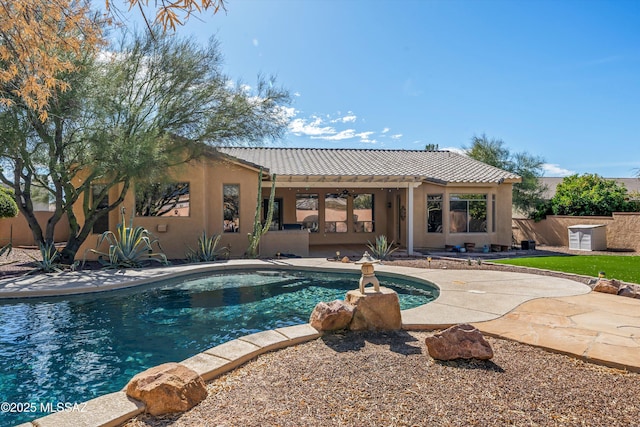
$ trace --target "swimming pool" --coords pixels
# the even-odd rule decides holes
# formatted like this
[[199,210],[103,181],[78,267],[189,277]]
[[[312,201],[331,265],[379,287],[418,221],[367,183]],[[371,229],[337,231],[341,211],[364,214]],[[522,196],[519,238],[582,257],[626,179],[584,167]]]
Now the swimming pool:
[[[308,322],[311,311],[318,302],[344,298],[346,291],[357,288],[359,274],[279,270],[248,271],[237,271],[194,276],[124,290],[65,297],[10,300],[0,303],[0,358],[4,367],[0,375],[0,397],[3,402],[33,402],[37,409],[48,404],[81,402],[121,389],[134,374],[167,361],[180,361],[209,348],[250,333]],[[402,310],[430,302],[438,296],[438,288],[427,284],[379,275],[382,285],[398,291]],[[42,412],[29,413],[4,413],[0,420],[0,425],[12,425],[46,415]]]

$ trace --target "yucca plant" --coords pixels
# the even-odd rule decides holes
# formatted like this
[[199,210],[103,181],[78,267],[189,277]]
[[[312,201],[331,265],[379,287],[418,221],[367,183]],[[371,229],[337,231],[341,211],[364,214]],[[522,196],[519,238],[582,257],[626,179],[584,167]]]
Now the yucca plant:
[[386,235],[381,235],[376,237],[375,244],[368,241],[367,246],[369,248],[371,255],[378,259],[382,261],[389,259],[391,254],[396,251],[399,247],[394,247],[395,241],[388,242]]
[[127,228],[123,207],[122,212],[122,222],[118,224],[116,232],[108,231],[104,232],[98,240],[97,246],[98,248],[105,242],[109,245],[108,252],[91,249],[92,252],[99,255],[98,261],[107,268],[134,268],[143,266],[144,261],[154,261],[166,265],[170,264],[165,255],[161,252],[153,252],[154,243],[161,250],[158,239],[153,236],[151,232],[140,226],[133,227],[133,215],[130,221],[130,226]]
[[58,272],[62,272],[62,266],[59,262],[60,254],[55,247],[54,243],[46,243],[44,244],[40,244],[40,248],[41,256],[42,260],[39,260],[29,255],[35,262],[36,268],[29,273],[43,272],[45,273]]
[[218,246],[222,236],[218,234],[215,234],[209,237],[204,231],[198,239],[196,251],[189,247],[186,256],[190,263],[191,262],[195,263],[200,262],[207,262],[214,261],[220,258],[224,258],[225,259],[229,257],[229,248],[225,246],[220,248]]

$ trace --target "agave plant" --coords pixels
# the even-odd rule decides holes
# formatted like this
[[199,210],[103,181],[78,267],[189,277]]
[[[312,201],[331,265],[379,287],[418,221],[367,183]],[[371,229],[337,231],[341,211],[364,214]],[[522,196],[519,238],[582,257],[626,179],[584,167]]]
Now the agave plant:
[[399,247],[394,247],[395,241],[388,242],[386,235],[381,235],[377,237],[376,236],[375,245],[368,241],[367,246],[373,256],[382,261],[389,259],[391,254],[396,251]]
[[58,272],[62,272],[62,266],[59,261],[60,254],[55,247],[53,243],[48,243],[42,244],[41,242],[40,249],[42,261],[28,255],[35,261],[36,268],[29,273],[43,272],[45,273]]
[[0,257],[6,254],[7,256],[11,254],[12,250],[12,245],[10,241],[8,244],[0,248]]
[[205,230],[198,239],[196,251],[189,247],[186,256],[189,261],[194,263],[201,262],[207,262],[214,261],[220,258],[228,258],[229,254],[229,248],[225,246],[220,248],[218,248],[219,243],[222,236],[217,234],[208,237]]
[[97,247],[99,247],[105,242],[109,245],[108,252],[91,249],[91,252],[98,254],[98,261],[107,268],[134,268],[143,266],[144,261],[153,261],[168,265],[169,263],[165,255],[161,252],[153,253],[153,245],[155,244],[160,248],[158,239],[153,236],[151,232],[140,226],[133,227],[133,215],[130,221],[130,226],[127,227],[124,214],[124,209],[122,209],[122,222],[118,224],[116,232],[108,231],[104,232],[98,240]]

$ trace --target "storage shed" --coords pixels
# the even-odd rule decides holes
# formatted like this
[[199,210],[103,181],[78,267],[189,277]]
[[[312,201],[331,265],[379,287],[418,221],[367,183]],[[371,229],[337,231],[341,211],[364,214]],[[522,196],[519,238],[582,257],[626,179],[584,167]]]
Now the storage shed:
[[590,251],[599,250],[607,250],[606,225],[601,224],[599,225],[574,225],[568,227],[569,239],[569,249]]

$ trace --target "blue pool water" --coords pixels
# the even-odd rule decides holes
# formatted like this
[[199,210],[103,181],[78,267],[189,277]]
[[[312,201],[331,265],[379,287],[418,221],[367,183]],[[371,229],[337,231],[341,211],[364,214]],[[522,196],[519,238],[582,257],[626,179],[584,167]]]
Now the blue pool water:
[[[2,365],[0,376],[0,402],[27,403],[28,411],[7,412],[4,407],[0,419],[0,426],[10,426],[46,415],[47,405],[82,402],[107,393],[121,390],[133,375],[150,367],[169,361],[180,361],[209,348],[250,333],[308,322],[311,311],[318,302],[344,298],[346,291],[357,288],[359,274],[265,270],[261,271],[224,273],[195,277],[125,290],[67,297],[8,300],[0,303],[0,358]],[[398,291],[402,310],[431,302],[438,294],[437,288],[422,283],[380,276],[381,284]]]

